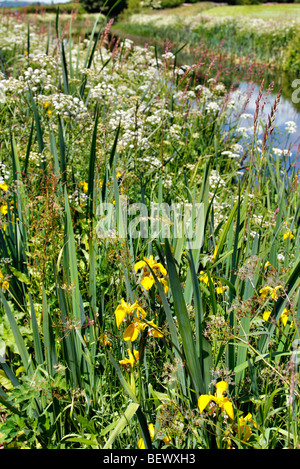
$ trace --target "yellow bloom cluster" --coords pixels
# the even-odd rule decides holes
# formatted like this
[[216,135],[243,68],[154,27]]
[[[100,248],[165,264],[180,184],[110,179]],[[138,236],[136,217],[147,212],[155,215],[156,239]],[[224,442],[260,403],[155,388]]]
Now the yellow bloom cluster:
[[6,183],[2,183],[1,185],[0,183],[0,189],[6,192],[8,189],[8,187]]
[[118,362],[124,366],[130,365],[132,369],[137,361],[138,363],[139,357],[139,353],[137,350],[133,349],[133,354],[129,348],[127,349],[128,357]]
[[[222,286],[221,282],[219,281],[213,283],[216,285],[216,293],[219,294],[223,294],[228,288],[228,286]],[[207,285],[209,285],[209,281],[208,276],[203,270],[202,272],[201,270],[199,279]]]
[[0,270],[0,285],[3,291],[8,290],[9,288],[9,282],[6,280],[5,280],[4,276]]
[[163,265],[155,260],[151,254],[149,258],[144,257],[144,260],[137,262],[134,267],[136,274],[139,270],[143,269],[143,275],[141,280],[141,284],[146,291],[150,290],[155,283],[155,279],[151,271],[147,269],[148,266],[152,269],[158,281],[164,286],[164,291],[166,295],[168,291],[168,285],[165,279],[167,272]]
[[221,381],[216,384],[216,393],[213,395],[210,394],[206,395],[200,395],[198,402],[198,406],[201,414],[207,406],[213,400],[218,406],[220,408],[233,420],[234,420],[233,404],[225,393],[228,388],[228,383],[224,381]]
[[[5,202],[0,205],[0,213],[2,213],[2,215],[6,215],[8,212],[8,206],[7,202]],[[1,184],[0,185],[0,189],[5,192],[7,192],[8,188],[7,184],[5,182]]]
[[294,237],[293,233],[290,231],[286,231],[288,232],[284,233],[283,238],[283,240],[292,240]]
[[101,334],[99,338],[100,342],[105,346],[111,347],[112,346],[112,342],[109,339],[107,334],[103,334],[103,335]]
[[[287,323],[289,318],[289,310],[286,308],[285,307],[282,313],[281,313],[279,321],[281,321],[284,326],[286,326]],[[271,311],[264,311],[263,315],[263,319],[266,321],[268,321],[271,314]]]
[[259,291],[260,297],[264,300],[266,299],[269,294],[273,300],[277,301],[278,297],[278,290],[283,289],[283,285],[279,285],[275,287],[266,286],[260,289]]
[[[151,422],[148,427],[149,432],[151,440],[153,441],[155,437],[155,429],[153,424]],[[166,435],[163,439],[164,444],[166,445],[170,445],[172,441],[171,437],[167,436]],[[138,442],[138,445],[139,449],[145,449],[145,444],[143,438],[140,438]]]
[[252,430],[249,424],[253,424],[255,428],[257,428],[257,424],[253,421],[253,418],[251,413],[249,413],[245,416],[239,417],[237,426],[234,426],[235,431],[238,433],[240,439],[244,441],[249,441],[249,438],[250,440],[252,434]]
[[88,183],[84,181],[80,182],[79,181],[78,187],[83,189],[83,191],[86,195],[88,191]]
[[47,101],[44,104],[44,108],[46,109],[49,119],[51,116],[51,114],[52,112],[50,108],[51,107],[51,103]]
[[126,329],[124,333],[123,340],[133,342],[139,337],[140,332],[149,327],[148,334],[156,338],[163,337],[161,330],[155,325],[153,321],[145,321],[146,313],[142,307],[136,302],[133,304],[128,303],[123,299],[121,299],[121,304],[116,308],[115,313],[117,328],[119,328],[121,324],[125,319],[126,317],[129,318],[130,322]]

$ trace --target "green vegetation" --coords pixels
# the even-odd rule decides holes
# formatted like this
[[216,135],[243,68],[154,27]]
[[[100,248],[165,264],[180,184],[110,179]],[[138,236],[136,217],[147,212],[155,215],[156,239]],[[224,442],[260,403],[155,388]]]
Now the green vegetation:
[[[220,5],[210,8],[209,3],[205,2],[163,10],[155,10],[145,9],[131,13],[129,9],[125,16],[121,17],[113,29],[119,35],[129,34],[144,41],[154,39],[159,44],[166,44],[166,38],[175,45],[187,44],[196,49],[198,45],[207,48],[212,51],[221,50],[233,59],[241,58],[245,60],[250,57],[252,61],[266,63],[277,69],[283,69],[283,56],[286,52],[290,43],[298,33],[300,27],[298,21],[300,10],[299,5],[278,5],[274,7],[273,15],[269,15],[267,19],[262,19],[272,6],[268,5],[230,6],[224,7]],[[247,21],[241,20],[243,16]]]
[[284,61],[283,66],[285,70],[293,73],[294,72],[295,74],[300,73],[300,56],[299,52],[300,48],[300,33],[298,30],[298,32],[294,37],[289,43],[284,54]]
[[268,20],[269,19],[284,20],[282,21],[291,20],[300,20],[300,11],[299,4],[287,3],[282,4],[271,4],[249,5],[236,5],[220,6],[216,8],[209,9],[206,13],[210,16],[223,16],[244,17],[259,18]]
[[242,78],[259,72],[252,62],[238,62],[202,44],[192,64],[184,62],[184,49],[168,44],[160,54],[157,46],[138,46],[129,39],[115,39],[111,33],[112,22],[99,13],[93,25],[79,34],[75,13],[72,21],[57,15],[48,28],[30,17],[3,13],[0,20],[0,139],[1,151],[0,174],[0,447],[7,449],[250,449],[298,449],[300,443],[299,408],[300,256],[300,203],[298,155],[289,140],[298,128],[292,120],[285,123],[285,148],[277,148],[275,118],[280,111],[280,91],[273,103],[268,117],[263,116],[266,102],[260,87],[253,116],[246,112],[251,90],[243,95],[227,87],[227,80],[236,69]]

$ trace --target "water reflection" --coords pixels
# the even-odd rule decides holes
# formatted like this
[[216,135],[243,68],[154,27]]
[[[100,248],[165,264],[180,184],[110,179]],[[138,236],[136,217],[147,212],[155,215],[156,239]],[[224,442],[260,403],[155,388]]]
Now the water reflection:
[[[292,88],[290,98],[281,95],[279,105],[276,113],[274,122],[275,128],[270,140],[270,145],[283,150],[289,148],[293,155],[297,155],[298,147],[300,143],[300,113],[291,99],[292,93]],[[254,116],[256,108],[256,102],[259,92],[260,87],[256,85],[253,90],[246,108],[244,112]],[[262,116],[260,115],[262,122],[266,123],[277,94],[274,91],[268,95]],[[244,95],[249,95],[249,90],[250,84],[245,82],[238,83],[238,90]],[[241,125],[245,124],[245,127],[249,125],[253,125],[253,119],[251,124],[249,123],[249,118],[245,117],[245,122],[241,121]],[[262,97],[262,103],[266,95],[266,90]],[[260,136],[263,136],[263,129],[261,129]]]

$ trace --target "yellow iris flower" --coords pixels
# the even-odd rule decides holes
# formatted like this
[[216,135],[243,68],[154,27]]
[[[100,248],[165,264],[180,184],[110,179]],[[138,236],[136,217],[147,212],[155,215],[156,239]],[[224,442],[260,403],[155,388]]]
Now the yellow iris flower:
[[287,323],[289,318],[289,310],[286,308],[285,307],[282,313],[281,312],[280,320],[283,324],[285,327]]
[[[286,308],[284,308],[282,313],[281,313],[279,321],[281,321],[284,326],[286,326],[287,323],[289,318],[289,310]],[[264,321],[268,321],[271,314],[271,312],[269,311],[264,311],[263,315],[263,319]]]
[[3,291],[8,290],[9,288],[9,283],[8,281],[4,279],[4,276],[0,270],[0,285]]
[[160,329],[156,326],[152,320],[148,322],[142,320],[146,318],[146,313],[142,307],[136,302],[133,304],[127,303],[122,297],[121,304],[116,308],[115,313],[117,328],[119,328],[121,324],[125,319],[127,315],[131,320],[124,333],[123,338],[126,341],[134,342],[139,336],[140,332],[144,330],[145,328],[150,327],[149,331],[149,335],[158,338],[163,337],[163,334]]
[[293,233],[290,231],[286,231],[288,232],[284,233],[283,238],[283,240],[288,240],[286,239],[292,240],[294,237]]
[[142,322],[137,319],[136,321],[131,323],[126,329],[124,333],[123,338],[125,341],[129,341],[134,342],[138,337],[141,331],[147,327],[147,324]]
[[[149,432],[151,440],[153,440],[155,435],[155,431],[154,426],[151,422],[148,427]],[[145,444],[143,438],[140,438],[138,442],[138,445],[139,449],[145,449]]]
[[150,290],[155,283],[155,279],[151,273],[146,270],[148,265],[154,272],[159,282],[163,284],[165,295],[168,291],[168,286],[167,282],[164,278],[167,274],[166,270],[162,264],[154,259],[153,254],[148,258],[144,257],[144,260],[139,261],[134,265],[135,273],[142,269],[144,270],[144,274],[141,280],[141,284],[146,291]]
[[[221,282],[217,281],[219,282],[215,282],[216,288],[216,293],[219,295],[224,293],[228,288],[228,286],[222,286]],[[208,276],[204,271],[200,271],[200,275],[199,280],[204,283],[208,286],[209,284],[209,280]]]
[[146,291],[147,289],[147,291],[151,289],[155,282],[155,280],[153,276],[152,275],[150,276],[147,275],[143,277],[141,281],[141,284]]
[[147,322],[147,326],[153,326],[148,330],[148,334],[153,337],[157,338],[161,338],[163,337],[163,333],[161,331],[158,327],[159,326],[155,325],[153,320]]
[[205,271],[201,271],[200,274],[200,278],[199,276],[200,281],[204,282],[207,286],[209,283],[208,275],[203,272]]
[[220,286],[216,287],[216,293],[219,294],[223,294],[228,288],[227,284],[226,286]]
[[271,311],[264,311],[263,315],[263,319],[264,321],[268,321],[271,314]]
[[252,429],[248,423],[249,423],[253,424],[257,429],[257,425],[254,423],[251,412],[250,414],[249,412],[245,417],[239,417],[238,424],[239,425],[234,427],[236,432],[239,434],[239,438],[244,441],[248,441],[251,437],[252,433]]
[[141,317],[144,318],[146,317],[146,313],[136,302],[133,304],[127,303],[122,297],[121,302],[121,304],[116,308],[115,313],[115,314],[117,326],[118,329],[121,323],[122,323],[126,316],[127,315],[131,317],[133,316],[134,311],[136,311],[137,318]]
[[213,401],[234,421],[234,416],[233,405],[229,398],[223,394],[228,388],[228,383],[224,381],[221,381],[216,384],[216,393],[213,395],[209,394],[207,395],[200,395],[198,402],[198,406],[201,413],[202,413],[209,403]]
[[84,193],[86,194],[88,191],[88,183],[84,181],[83,181],[79,183],[78,186],[80,188],[82,187]]
[[144,260],[137,262],[134,267],[135,271],[136,272],[141,269],[141,268],[149,265],[153,271],[158,270],[164,276],[168,275],[167,274],[167,272],[163,265],[155,260],[151,254],[149,258],[144,257]]
[[260,289],[259,292],[260,296],[263,300],[265,300],[269,293],[273,300],[277,301],[278,297],[278,290],[283,289],[282,285],[279,285],[273,288],[269,286],[266,286]]
[[8,189],[8,187],[6,183],[2,183],[4,184],[0,184],[0,189],[4,191],[7,191]]
[[4,215],[6,215],[8,212],[8,207],[7,203],[5,203],[1,205],[0,208],[0,212]]
[[136,363],[139,359],[139,353],[137,350],[133,350],[133,354],[129,348],[127,349],[128,357],[130,357],[119,361],[119,363],[125,366],[130,365],[132,369]]

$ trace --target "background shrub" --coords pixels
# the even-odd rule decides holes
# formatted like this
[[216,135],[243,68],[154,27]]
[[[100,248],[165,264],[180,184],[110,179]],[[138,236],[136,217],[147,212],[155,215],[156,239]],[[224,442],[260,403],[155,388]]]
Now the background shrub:
[[80,0],[80,2],[88,13],[100,12],[104,14],[108,14],[111,9],[111,13],[110,16],[116,16],[121,12],[127,7],[127,1],[125,0],[106,0],[108,1],[102,0]]
[[300,72],[300,58],[299,54],[300,46],[300,33],[298,32],[295,36],[289,43],[287,47],[284,52],[284,70],[290,72],[299,74]]

